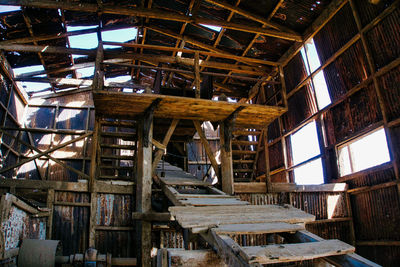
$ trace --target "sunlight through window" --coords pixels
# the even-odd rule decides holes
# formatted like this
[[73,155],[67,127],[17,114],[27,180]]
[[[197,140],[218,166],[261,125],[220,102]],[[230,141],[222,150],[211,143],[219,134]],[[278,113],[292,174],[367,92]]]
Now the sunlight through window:
[[340,172],[341,176],[347,175],[353,173],[375,166],[385,163],[390,161],[390,156],[386,139],[385,130],[382,128],[372,133],[368,134],[356,139],[356,140],[339,147],[338,152],[338,156]]
[[292,156],[293,160],[293,164],[296,165],[309,159],[320,154],[320,150],[319,146],[317,133],[315,121],[313,121],[303,127],[295,133],[291,135]]
[[321,184],[324,182],[323,171],[322,165],[321,158],[319,158],[315,160],[298,167],[294,169],[294,175],[296,184],[305,185],[317,184]]
[[323,70],[320,70],[313,78],[313,83],[315,94],[316,94],[317,102],[319,110],[320,110],[332,103],[331,102],[331,100],[328,89],[327,87]]

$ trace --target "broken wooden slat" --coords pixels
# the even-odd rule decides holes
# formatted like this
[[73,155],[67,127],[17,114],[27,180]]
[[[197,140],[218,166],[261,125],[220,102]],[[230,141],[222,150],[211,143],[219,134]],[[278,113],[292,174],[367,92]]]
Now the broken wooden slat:
[[235,224],[221,225],[212,229],[218,234],[259,234],[272,233],[289,232],[293,232],[305,229],[305,226],[301,224],[292,224],[281,222],[274,222],[272,223],[246,224]]
[[307,260],[336,255],[340,255],[354,252],[355,248],[352,246],[338,240],[325,240],[318,242],[288,244],[279,244],[264,246],[241,247],[242,249],[247,255],[250,260],[250,263],[254,263],[267,264]]

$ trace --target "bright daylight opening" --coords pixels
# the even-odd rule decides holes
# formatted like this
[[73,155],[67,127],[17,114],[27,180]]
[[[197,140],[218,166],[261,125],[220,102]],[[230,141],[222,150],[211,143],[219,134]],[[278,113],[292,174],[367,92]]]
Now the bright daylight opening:
[[[309,123],[303,127],[295,133],[291,135],[291,142],[293,165],[296,165],[306,161],[316,156],[320,155],[320,149],[319,145],[316,125],[315,121]],[[317,159],[295,168],[294,171],[295,182],[298,184],[320,184],[324,182],[323,172],[322,167],[322,163],[320,158]]]
[[[331,100],[326,82],[323,71],[323,69],[316,74],[312,78],[312,85],[314,89],[316,97],[319,110],[320,110],[332,103]],[[308,75],[310,75],[318,69],[321,65],[319,58],[313,39],[312,39],[304,45],[301,50],[301,53],[306,69]]]
[[[71,36],[68,37],[70,45],[71,48],[90,49],[92,49],[97,48],[98,44],[97,33],[90,33],[86,34],[83,34],[79,35]],[[73,31],[92,29],[98,27],[97,26],[90,26],[68,26],[67,29],[68,32],[75,32]],[[84,57],[84,55],[72,55],[73,59],[74,58]]]
[[200,24],[200,25],[212,30],[218,32],[220,32],[222,28],[217,26],[215,26],[204,24]]
[[[24,89],[27,93],[32,92],[36,92],[44,89],[51,88],[51,87],[50,83],[29,82],[17,82],[17,84],[20,89]],[[18,68],[14,68],[13,71],[16,76],[27,73],[38,71],[43,71],[44,69],[42,65],[35,65],[31,66]]]
[[0,6],[0,13],[4,13],[8,12],[17,11],[21,10],[21,7],[19,6],[13,6],[9,5],[11,6]]
[[386,139],[385,130],[382,128],[355,140],[342,146],[338,150],[338,157],[339,161],[340,175],[343,176],[360,171],[375,166],[385,163],[390,161],[390,156]]
[[[104,31],[100,34],[102,34],[102,39],[103,41],[116,42],[120,42],[122,43],[130,41],[135,39],[137,34],[137,29],[135,28],[125,28],[127,29],[112,30],[108,31]],[[104,49],[111,48],[120,48],[120,46],[104,45]]]

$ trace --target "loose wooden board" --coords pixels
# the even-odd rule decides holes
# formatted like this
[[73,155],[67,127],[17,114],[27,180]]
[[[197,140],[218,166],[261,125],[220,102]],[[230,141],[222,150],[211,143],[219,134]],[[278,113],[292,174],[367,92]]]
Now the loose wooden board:
[[257,234],[276,233],[289,232],[293,232],[301,230],[305,230],[304,224],[292,224],[281,222],[273,222],[271,223],[247,224],[235,224],[221,225],[212,229],[218,234]]
[[352,246],[338,240],[325,240],[318,242],[301,243],[293,244],[280,244],[264,246],[260,246],[242,247],[242,250],[246,253],[250,263],[270,264],[277,263],[309,260],[317,258],[332,256],[337,255],[341,255],[354,252],[355,248]]
[[223,206],[242,205],[248,205],[250,204],[246,201],[242,201],[238,199],[232,198],[214,198],[210,197],[206,198],[194,198],[186,197],[188,198],[184,198],[177,200],[183,204],[181,205],[190,206]]
[[122,118],[132,118],[143,113],[156,99],[162,99],[157,107],[154,114],[155,118],[170,118],[194,120],[218,122],[216,121],[222,121],[229,117],[238,107],[243,107],[236,119],[236,125],[239,127],[251,127],[255,128],[264,127],[281,115],[286,112],[286,108],[280,107],[237,103],[233,103],[222,101],[216,101],[201,99],[154,94],[142,94],[102,91],[93,93],[94,102],[96,110],[96,114],[105,115]]
[[224,206],[202,207],[170,207],[169,210],[183,228],[214,227],[217,225],[230,224],[246,224],[263,223],[276,222],[299,223],[303,223],[310,222],[315,220],[315,216],[290,206],[266,205],[237,205],[235,206]]

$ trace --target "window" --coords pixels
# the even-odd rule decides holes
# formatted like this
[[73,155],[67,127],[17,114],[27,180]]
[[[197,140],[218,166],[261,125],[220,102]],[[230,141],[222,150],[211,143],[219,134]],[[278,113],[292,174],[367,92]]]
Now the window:
[[338,155],[339,167],[340,175],[343,176],[360,171],[375,166],[385,163],[390,161],[390,157],[386,139],[385,130],[381,128],[373,132],[360,137],[343,145],[338,147]]
[[315,121],[312,121],[304,126],[299,130],[290,136],[293,165],[294,167],[293,169],[294,179],[297,184],[320,184],[324,182],[323,168],[322,166],[320,146],[318,139],[317,128]]
[[323,109],[325,107],[331,103],[330,95],[328,90],[323,72],[323,70],[317,71],[319,72],[314,73],[321,65],[319,58],[313,39],[305,44],[301,50],[301,53],[306,69],[308,75],[313,75],[311,79],[311,84],[315,94],[319,110]]

